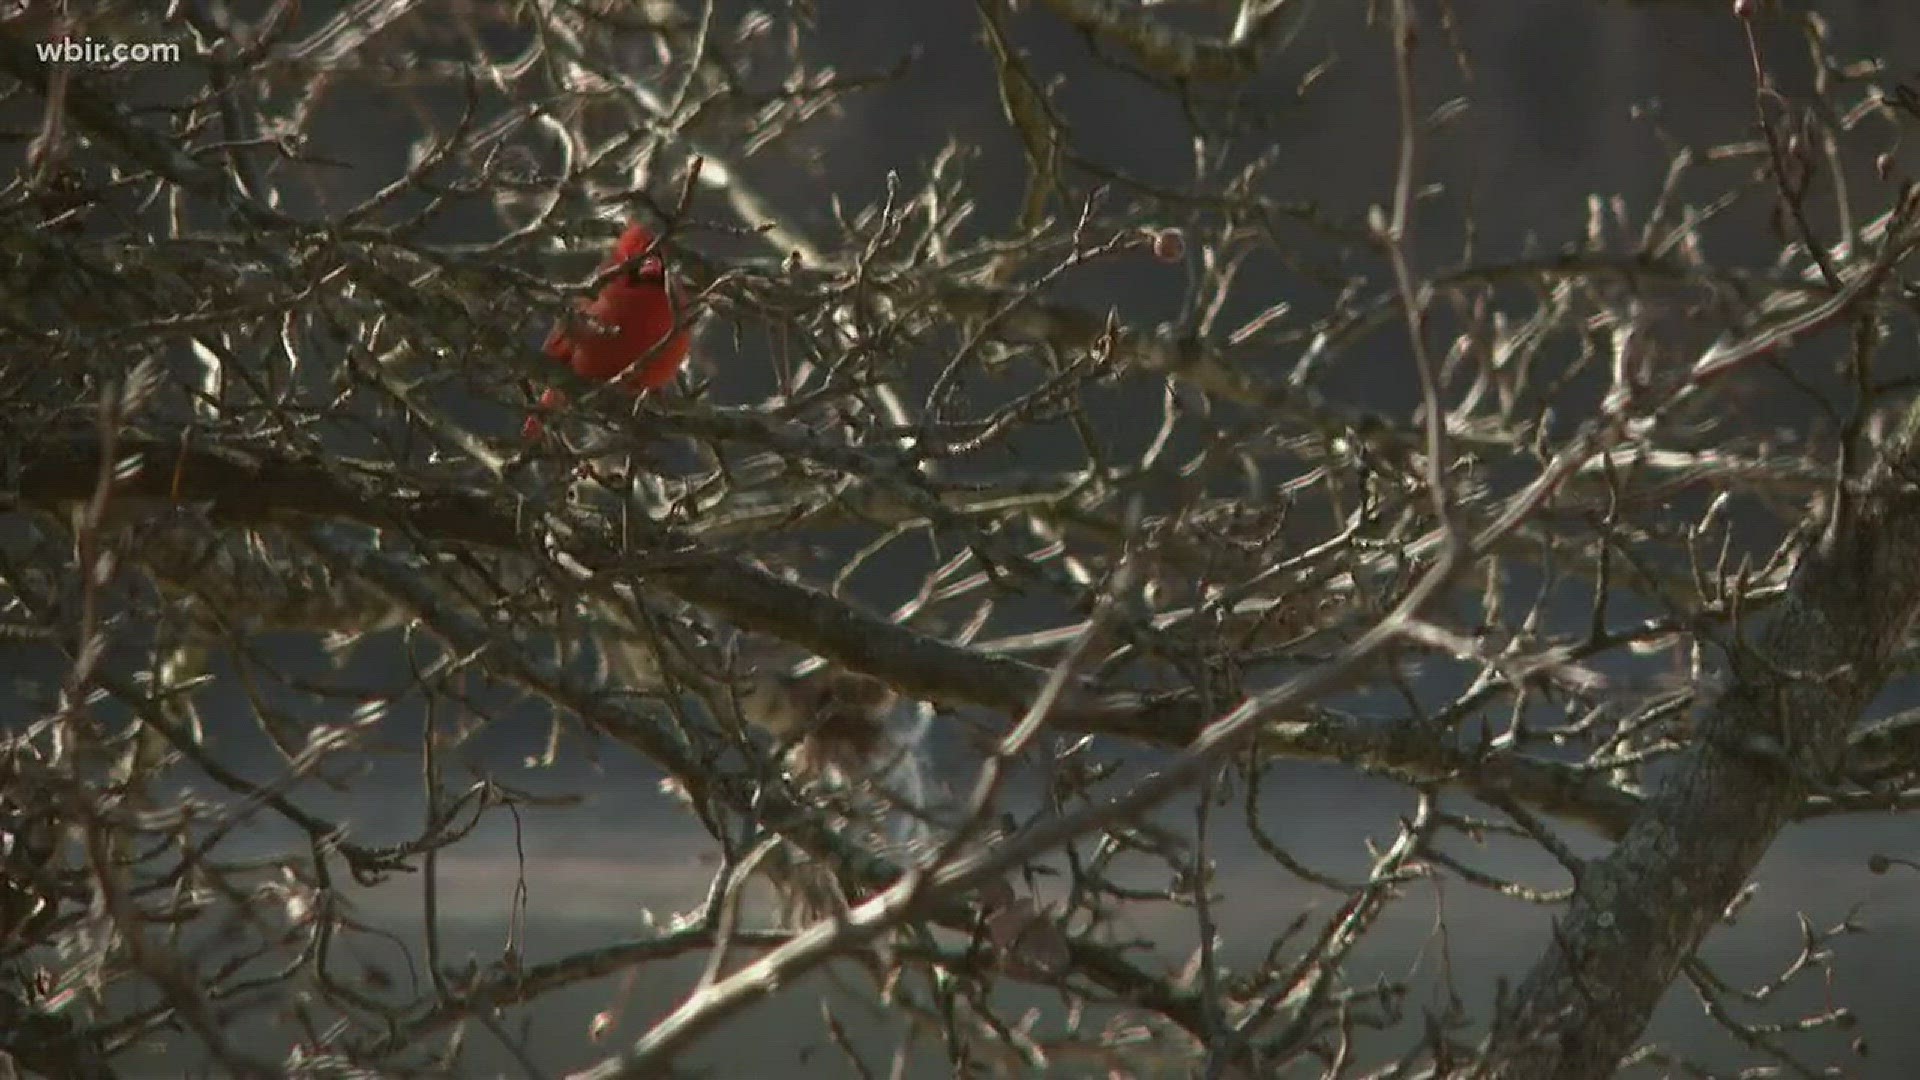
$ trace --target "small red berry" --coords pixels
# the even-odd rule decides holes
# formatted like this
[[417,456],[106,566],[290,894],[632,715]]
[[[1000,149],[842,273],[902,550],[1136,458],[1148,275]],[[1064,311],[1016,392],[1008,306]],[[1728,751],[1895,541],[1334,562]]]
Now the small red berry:
[[1177,262],[1184,258],[1186,245],[1183,234],[1177,229],[1168,228],[1155,232],[1150,243],[1154,257],[1163,262],[1170,263]]

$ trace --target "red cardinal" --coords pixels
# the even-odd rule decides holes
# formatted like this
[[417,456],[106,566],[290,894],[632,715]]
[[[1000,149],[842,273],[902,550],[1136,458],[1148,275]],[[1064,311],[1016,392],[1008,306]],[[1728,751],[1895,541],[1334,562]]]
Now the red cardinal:
[[[626,269],[606,283],[594,298],[581,301],[576,312],[557,323],[543,345],[547,355],[568,365],[579,377],[607,382],[626,373],[620,384],[635,396],[669,383],[687,359],[690,338],[684,326],[687,308],[681,289],[670,281],[659,251],[638,258],[655,246],[655,236],[637,222],[628,226],[599,270],[603,272],[626,263]],[[538,411],[550,411],[565,405],[565,394],[550,387],[540,397]],[[528,441],[538,440],[544,428],[537,412],[526,419],[522,435]]]

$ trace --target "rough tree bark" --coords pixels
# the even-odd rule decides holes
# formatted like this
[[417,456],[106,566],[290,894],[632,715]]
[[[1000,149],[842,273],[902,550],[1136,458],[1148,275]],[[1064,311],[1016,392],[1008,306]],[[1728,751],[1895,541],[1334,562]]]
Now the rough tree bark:
[[1803,558],[1789,594],[1757,631],[1731,635],[1727,689],[1703,713],[1697,745],[1666,779],[1610,855],[1585,865],[1569,909],[1555,924],[1553,940],[1496,1023],[1484,1073],[1533,1080],[1611,1076],[1686,961],[1732,902],[1781,830],[1839,761],[1849,730],[1888,677],[1888,662],[1920,613],[1920,409],[1911,406],[1879,462],[1828,519],[1822,537]]

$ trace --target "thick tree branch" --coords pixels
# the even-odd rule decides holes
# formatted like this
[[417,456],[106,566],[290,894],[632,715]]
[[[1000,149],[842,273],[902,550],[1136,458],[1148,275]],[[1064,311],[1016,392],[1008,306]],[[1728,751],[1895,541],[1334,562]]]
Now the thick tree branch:
[[[449,607],[411,568],[382,553],[314,531],[303,537],[336,571],[363,575],[370,585],[407,609],[451,649],[464,654],[490,654],[504,677],[563,706],[608,737],[641,752],[686,784],[693,799],[713,797],[755,814],[808,853],[829,862],[851,881],[875,891],[899,886],[901,868],[851,844],[808,808],[747,778],[714,775],[703,760],[632,699],[607,693],[593,680],[523,648],[476,617]],[[1072,947],[1077,970],[1115,995],[1150,1007],[1199,1035],[1205,1029],[1199,1004],[1190,992],[1176,991],[1126,960],[1118,950],[1081,942]],[[957,889],[929,899],[929,916],[951,929],[971,933],[979,924],[976,903]],[[445,1018],[437,1009],[417,1022],[430,1026]],[[480,995],[493,994],[497,988],[483,982],[473,989]]]
[[1552,944],[1518,990],[1510,1013],[1498,1019],[1487,1061],[1489,1075],[1537,1080],[1611,1076],[1674,978],[1741,889],[1775,838],[1840,766],[1850,728],[1889,675],[1889,664],[1920,611],[1920,409],[1910,408],[1862,494],[1843,504],[1820,543],[1804,558],[1787,597],[1769,613],[1762,628],[1742,628],[1730,645],[1731,683],[1701,721],[1699,739],[1609,856],[1585,867],[1568,912],[1556,924]]
[[[567,553],[596,574],[629,577],[713,612],[741,629],[768,634],[885,682],[904,694],[952,706],[973,706],[1016,718],[1026,711],[1046,681],[1046,668],[1008,655],[957,645],[867,613],[818,590],[728,555],[700,550],[666,529],[646,535],[642,553],[616,551],[582,530],[572,530]],[[122,473],[116,506],[181,502],[228,526],[334,519],[393,529],[443,542],[522,552],[537,549],[538,514],[502,512],[498,499],[450,481],[445,489],[401,489],[333,462],[285,457],[282,453],[128,436],[118,442],[125,461],[138,456],[140,469]],[[1454,785],[1471,794],[1512,799],[1582,823],[1604,835],[1618,835],[1637,809],[1638,798],[1608,783],[1603,774],[1512,752],[1467,750],[1450,734],[1394,718],[1367,719],[1310,707],[1294,717],[1263,721],[1257,741],[1264,756],[1345,763],[1405,779]],[[1063,730],[1112,735],[1167,748],[1186,747],[1213,717],[1193,691],[1107,692],[1085,684],[1061,698],[1050,721]],[[0,509],[53,509],[91,490],[98,477],[98,440],[45,441],[22,451],[14,493],[0,492]]]

